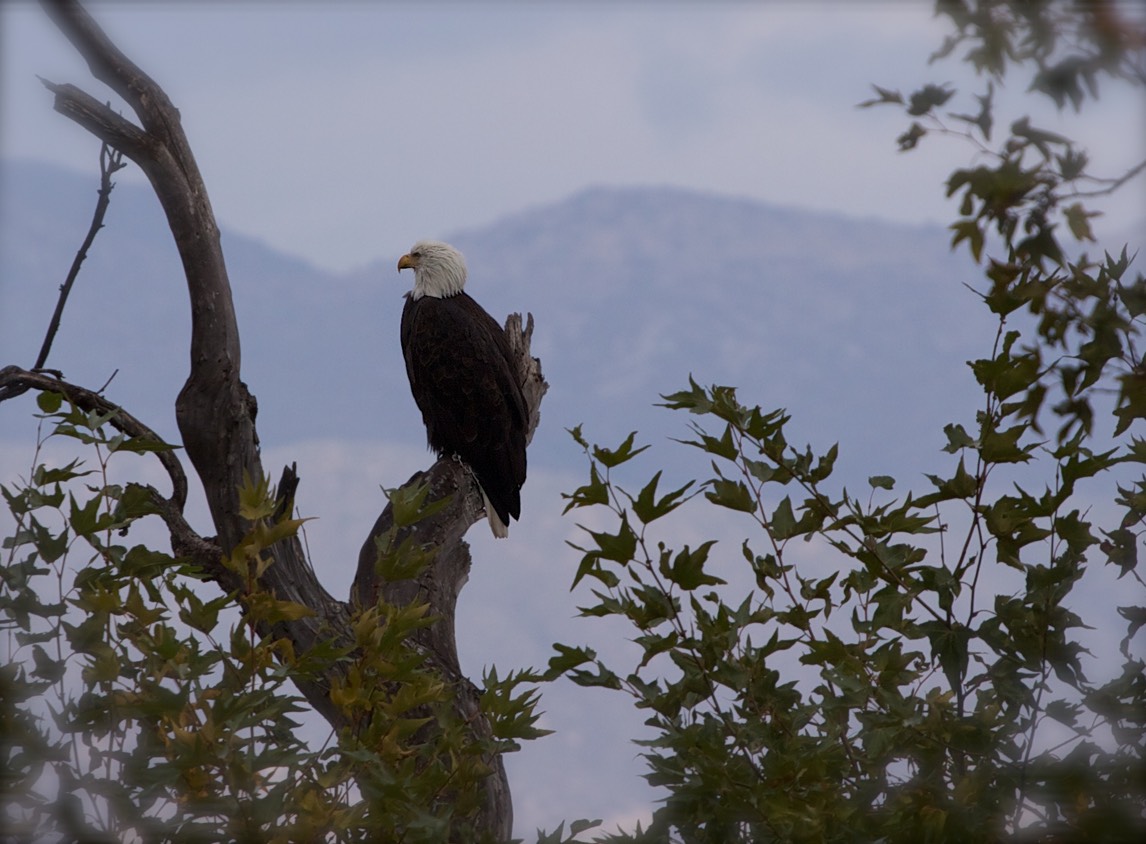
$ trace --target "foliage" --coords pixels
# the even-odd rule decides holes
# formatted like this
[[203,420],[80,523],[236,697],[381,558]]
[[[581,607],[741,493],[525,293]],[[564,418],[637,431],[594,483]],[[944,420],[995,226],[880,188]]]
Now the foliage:
[[[252,480],[241,492],[241,505],[251,531],[224,563],[245,585],[244,592],[204,597],[203,574],[184,560],[126,540],[154,509],[144,487],[114,483],[114,463],[124,454],[170,448],[108,432],[109,415],[85,413],[47,392],[38,398],[49,439],[78,440],[96,456],[91,468],[77,459],[55,466],[42,462],[40,445],[28,481],[2,493],[17,522],[14,534],[4,540],[0,618],[5,640],[2,793],[6,829],[21,839],[232,841],[474,840],[471,827],[488,752],[515,750],[517,739],[536,737],[533,694],[520,688],[529,676],[491,677],[483,703],[493,735],[477,741],[452,712],[453,694],[411,641],[411,633],[432,622],[423,605],[394,606],[382,601],[353,615],[354,642],[323,637],[308,653],[298,653],[274,631],[274,623],[312,613],[305,606],[275,599],[257,586],[271,544],[297,531],[303,520],[275,517],[276,498],[265,480]],[[332,660],[346,664],[345,680],[329,694],[353,726],[322,738],[308,704],[291,687],[292,678],[317,676]],[[381,555],[379,564],[391,578],[417,576],[424,562],[405,552]]]
[[[1077,251],[1095,240],[1088,202],[1127,183],[1144,165],[1114,179],[1093,178],[1086,152],[1020,116],[994,149],[994,87],[1015,65],[1035,67],[1032,91],[1079,110],[1105,75],[1146,87],[1142,46],[1127,29],[1111,28],[1110,5],[940,2],[956,29],[936,58],[966,48],[964,59],[988,77],[975,112],[939,114],[959,94],[952,86],[928,84],[907,96],[882,87],[868,104],[901,107],[911,123],[897,144],[910,151],[931,133],[970,141],[977,163],[953,172],[946,189],[959,202],[951,246],[966,245],[985,276],[978,294],[998,324],[993,347],[969,366],[984,396],[980,408],[944,428],[947,444],[922,489],[898,494],[895,478],[873,473],[863,494],[852,493],[833,476],[838,449],[796,448],[787,413],[742,403],[733,387],[697,385],[664,397],[666,407],[695,415],[686,445],[703,453],[711,468],[700,478],[664,492],[661,471],[626,484],[642,448],[633,434],[613,449],[590,444],[578,427],[571,434],[589,458],[589,481],[568,496],[568,508],[588,519],[574,584],[591,587],[583,616],[623,620],[640,652],[627,664],[585,648],[557,645],[550,673],[622,693],[647,715],[646,779],[665,794],[648,827],[607,837],[617,841],[825,841],[1142,840],[1146,835],[1146,664],[1130,647],[1146,618],[1138,559],[1146,506],[1146,442],[1136,432],[1146,411],[1146,375],[1138,345],[1146,293],[1146,278],[1131,278],[1127,249],[1095,259]],[[680,524],[711,526],[713,506],[734,513],[739,547],[713,536],[683,546],[670,540]],[[1089,653],[1081,642],[1085,629],[1126,625],[1118,651]]]

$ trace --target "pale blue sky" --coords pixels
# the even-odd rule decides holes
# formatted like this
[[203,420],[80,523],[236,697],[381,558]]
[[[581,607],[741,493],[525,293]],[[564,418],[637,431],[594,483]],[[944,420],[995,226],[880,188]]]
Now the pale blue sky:
[[[599,184],[671,184],[856,215],[912,222],[949,220],[940,184],[967,151],[951,141],[905,157],[892,142],[904,123],[894,111],[856,110],[872,82],[892,87],[960,80],[958,63],[925,66],[944,30],[927,3],[387,3],[93,3],[93,13],[120,46],[165,87],[181,111],[222,224],[328,268],[347,269],[399,253],[418,237],[446,235]],[[54,112],[35,75],[80,84],[97,96],[106,95],[33,2],[2,3],[0,154],[42,159],[94,172],[97,144]],[[1143,156],[1143,103],[1112,91],[1104,104],[1068,129],[1117,167]],[[1120,231],[1142,214],[1141,202],[1130,191],[1110,209]]]

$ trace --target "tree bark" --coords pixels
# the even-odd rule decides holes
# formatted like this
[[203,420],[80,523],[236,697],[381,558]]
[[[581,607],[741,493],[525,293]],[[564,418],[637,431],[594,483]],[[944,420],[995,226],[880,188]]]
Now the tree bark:
[[[137,115],[139,126],[73,85],[43,82],[55,95],[55,108],[136,163],[147,176],[163,208],[181,258],[187,282],[192,322],[189,375],[176,401],[177,422],[187,455],[203,484],[217,538],[198,538],[182,518],[182,500],[162,499],[174,547],[194,548],[223,589],[243,591],[244,583],[221,564],[220,554],[228,554],[251,527],[239,514],[239,490],[245,478],[264,478],[256,426],[257,402],[241,379],[240,337],[219,233],[205,186],[175,108],[161,87],[122,53],[75,0],[41,0],[48,14],[87,62],[93,75],[116,91]],[[423,547],[435,548],[431,563],[416,581],[382,582],[376,573],[376,539],[394,524],[390,506],[380,516],[364,543],[350,600],[371,606],[380,595],[392,603],[426,601],[439,621],[419,633],[418,644],[454,690],[457,710],[480,736],[489,732],[478,705],[478,689],[460,674],[454,631],[456,599],[469,574],[470,554],[462,536],[482,515],[482,498],[473,477],[453,459],[443,459],[413,478],[428,481],[431,502],[450,497],[443,509],[403,531],[416,532]],[[310,607],[314,616],[276,625],[274,633],[289,638],[300,655],[320,640],[353,641],[349,625],[353,603],[336,599],[323,588],[296,538],[272,546],[273,561],[258,584],[276,598]],[[513,830],[509,786],[500,758],[491,758],[478,834],[507,840]],[[524,331],[518,314],[507,320],[506,331],[518,359],[520,376],[530,410],[530,436],[538,421],[540,401],[546,389],[539,362],[530,355],[532,318]],[[330,700],[330,687],[340,668],[331,664],[328,675],[299,683],[300,691],[336,730],[348,726],[346,715]],[[279,482],[280,513],[287,516],[298,479],[288,466]],[[11,379],[42,390],[32,373],[8,372]],[[96,401],[90,391],[81,398]]]

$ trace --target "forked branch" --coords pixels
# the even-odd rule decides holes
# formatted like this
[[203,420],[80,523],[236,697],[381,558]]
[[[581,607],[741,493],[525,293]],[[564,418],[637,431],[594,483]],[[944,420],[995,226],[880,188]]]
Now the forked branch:
[[[181,258],[188,287],[192,326],[190,372],[176,402],[176,416],[184,448],[202,483],[217,534],[216,544],[182,531],[172,495],[166,515],[174,547],[207,554],[228,555],[252,527],[240,516],[239,492],[246,480],[265,478],[255,421],[258,406],[242,380],[239,332],[218,229],[204,184],[176,109],[160,86],[115,47],[76,0],[40,0],[53,20],[87,61],[93,75],[119,93],[139,121],[134,123],[73,85],[44,83],[55,95],[55,108],[137,164],[149,179],[162,206]],[[468,575],[470,556],[462,535],[482,516],[482,501],[474,481],[454,460],[438,461],[427,473],[433,500],[450,497],[443,507],[416,526],[422,546],[431,550],[432,563],[418,582],[384,583],[377,580],[375,539],[392,524],[391,507],[381,515],[365,545],[352,595],[361,603],[419,595],[430,602],[437,620],[418,643],[454,692],[456,713],[480,735],[489,735],[475,687],[459,673],[454,635],[454,612],[457,595]],[[296,537],[278,541],[268,550],[273,559],[257,583],[277,599],[307,606],[313,615],[275,624],[272,633],[289,639],[299,655],[328,640],[353,641],[350,602],[337,600],[321,586]],[[499,756],[488,758],[489,775],[484,782],[479,833],[501,840],[512,834],[512,816],[508,786]],[[529,353],[532,319],[523,331],[520,316],[512,316],[506,329],[517,356],[530,414],[529,435],[536,426],[546,386],[538,363]],[[346,667],[334,662],[318,678],[297,680],[300,690],[336,730],[350,726],[345,712],[331,701],[330,690]],[[44,374],[4,370],[12,381],[40,389],[64,387]],[[216,563],[212,569],[224,589],[241,591],[245,588]],[[104,402],[96,393],[65,385],[79,401]],[[298,479],[288,470],[280,491],[293,493]]]

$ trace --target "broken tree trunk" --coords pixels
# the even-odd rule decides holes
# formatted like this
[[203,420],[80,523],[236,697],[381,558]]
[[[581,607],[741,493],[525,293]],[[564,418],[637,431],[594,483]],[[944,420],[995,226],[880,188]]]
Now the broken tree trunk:
[[[176,402],[177,422],[186,453],[202,483],[217,537],[201,538],[183,519],[181,496],[155,497],[177,553],[192,556],[225,590],[243,592],[245,583],[221,563],[252,527],[240,514],[239,492],[245,478],[264,479],[256,423],[257,403],[241,379],[240,338],[225,261],[209,198],[176,109],[162,88],[119,50],[75,0],[43,0],[46,11],[87,62],[94,77],[110,86],[136,114],[138,125],[73,85],[44,82],[54,94],[57,110],[136,163],[147,176],[163,208],[181,258],[187,282],[192,325],[189,375]],[[376,539],[390,531],[394,516],[388,506],[365,539],[350,600],[341,601],[324,590],[295,536],[271,546],[272,562],[257,584],[277,599],[305,605],[313,615],[276,624],[272,632],[288,639],[300,655],[322,640],[354,641],[349,624],[355,603],[368,607],[381,598],[393,604],[426,603],[437,622],[417,634],[416,644],[453,691],[455,711],[481,736],[490,731],[478,707],[479,690],[460,673],[454,631],[456,598],[468,575],[471,557],[462,536],[482,515],[482,498],[474,480],[457,462],[446,458],[412,479],[428,483],[430,502],[448,498],[443,507],[398,535],[400,539],[414,531],[421,546],[431,550],[430,562],[417,579],[385,583],[376,572]],[[499,756],[487,759],[490,772],[483,785],[477,834],[501,840],[511,836],[512,814],[509,788]],[[530,436],[538,421],[540,401],[546,389],[539,362],[530,355],[531,321],[524,329],[520,317],[512,315],[506,326],[530,412]],[[297,681],[304,696],[336,730],[350,726],[346,714],[331,700],[330,691],[342,668],[332,663],[323,675]],[[11,388],[52,389],[81,404],[105,402],[100,396],[44,375],[8,368],[3,371]],[[298,479],[288,467],[279,482],[280,515],[289,515]]]

